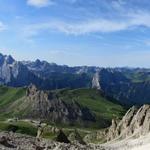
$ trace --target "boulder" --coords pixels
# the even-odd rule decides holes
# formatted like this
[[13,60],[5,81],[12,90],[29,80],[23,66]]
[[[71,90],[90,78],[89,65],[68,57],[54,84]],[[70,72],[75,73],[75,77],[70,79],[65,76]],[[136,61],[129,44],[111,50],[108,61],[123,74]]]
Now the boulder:
[[67,137],[63,131],[61,130],[60,129],[58,136],[56,137],[56,141],[62,143],[70,143],[69,139]]

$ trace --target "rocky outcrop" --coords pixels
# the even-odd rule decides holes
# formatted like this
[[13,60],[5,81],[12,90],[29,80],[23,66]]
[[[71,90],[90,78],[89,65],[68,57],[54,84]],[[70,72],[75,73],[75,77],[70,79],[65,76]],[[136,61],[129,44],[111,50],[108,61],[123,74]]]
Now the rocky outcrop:
[[[5,150],[55,150],[53,149],[58,150],[104,150],[106,149],[102,146],[98,145],[82,145],[78,143],[77,144],[63,143],[58,142],[49,140],[47,139],[42,139],[38,140],[34,137],[29,136],[15,133],[10,133],[0,132],[0,149]],[[107,148],[106,150],[108,150]]]
[[0,78],[1,84],[4,80],[6,83],[10,82],[11,78],[11,68],[14,64],[14,59],[10,56],[3,56],[1,53],[0,56]]
[[69,139],[68,138],[62,130],[60,130],[59,133],[56,138],[56,141],[62,143],[70,143]]
[[0,144],[8,148],[16,148],[16,146],[12,144],[9,138],[10,137],[3,136],[1,137],[0,138]]
[[114,120],[112,121],[112,125],[109,129],[107,138],[108,142],[109,140],[113,140],[117,138],[123,139],[128,137],[131,136],[139,137],[140,135],[144,135],[150,132],[150,105],[143,105],[142,107],[138,109],[134,106],[130,109],[129,110],[125,115],[122,120],[118,123]]
[[68,139],[73,143],[79,143],[83,145],[86,145],[86,143],[81,136],[77,130],[75,130],[69,134]]
[[100,84],[100,82],[99,71],[98,71],[94,74],[92,82],[92,88],[95,88],[100,90],[101,89]]
[[50,91],[42,91],[37,89],[36,86],[32,85],[30,85],[27,90],[25,99],[21,105],[18,107],[25,107],[23,108],[26,112],[23,117],[26,118],[31,118],[43,120],[47,120],[51,122],[57,123],[72,124],[76,123],[80,123],[95,122],[95,117],[93,113],[87,108],[79,105],[77,102],[73,101],[69,103],[65,103],[64,101],[60,99],[56,92]]
[[85,136],[83,140],[87,143],[103,143],[107,142],[108,128],[105,128],[105,129],[94,131],[89,133]]

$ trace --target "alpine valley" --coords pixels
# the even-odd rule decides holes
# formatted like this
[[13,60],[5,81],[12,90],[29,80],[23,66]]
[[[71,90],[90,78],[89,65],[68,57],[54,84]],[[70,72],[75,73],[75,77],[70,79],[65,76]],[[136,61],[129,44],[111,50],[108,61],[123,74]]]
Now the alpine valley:
[[[79,149],[118,150],[122,150],[122,146],[126,149],[133,149],[139,144],[138,141],[143,144],[149,141],[149,135],[147,134],[150,130],[149,116],[150,108],[150,69],[142,68],[130,68],[126,67],[122,68],[105,68],[93,66],[81,66],[71,67],[64,65],[58,65],[54,63],[50,63],[38,59],[35,61],[17,61],[12,56],[0,54],[0,136],[0,149],[17,149],[22,148],[23,150],[32,149],[42,150],[47,149]],[[136,136],[137,141],[134,141]],[[143,136],[146,140],[144,141]]]

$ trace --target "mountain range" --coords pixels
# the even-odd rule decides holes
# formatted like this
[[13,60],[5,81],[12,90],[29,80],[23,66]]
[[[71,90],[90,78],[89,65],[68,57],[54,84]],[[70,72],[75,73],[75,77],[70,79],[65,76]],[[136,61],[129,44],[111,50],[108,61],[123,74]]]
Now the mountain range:
[[[132,147],[132,141],[136,136],[143,145],[149,142],[149,135],[147,134],[150,130],[149,126],[150,98],[150,69],[142,68],[130,68],[126,67],[122,68],[105,68],[93,66],[81,66],[71,67],[64,65],[59,65],[45,61],[41,61],[38,59],[35,61],[16,61],[12,56],[0,54],[0,131],[14,131],[13,136],[11,140],[23,134],[34,136],[42,131],[41,138],[47,138],[61,142],[63,142],[64,136],[70,142],[85,144],[85,148],[87,150],[86,143],[97,143],[109,142],[102,145],[91,145],[90,149],[112,149],[117,149],[119,150],[126,145],[124,149]],[[0,137],[0,147],[3,146],[7,147],[10,140],[6,138]],[[17,139],[14,143],[18,144],[18,139],[24,139],[22,137]],[[79,129],[74,131],[73,131],[75,127]],[[143,139],[139,139],[142,134]],[[143,142],[143,141],[144,137],[147,141]],[[128,111],[126,110],[131,106],[132,106]],[[136,142],[136,146],[140,143]]]
[[67,88],[73,89],[82,88],[95,88],[102,91],[107,96],[118,101],[120,103],[128,106],[137,105],[141,105],[146,103],[150,103],[150,69],[140,68],[126,68],[128,67],[120,68],[106,68],[91,66],[82,66],[70,67],[66,65],[58,65],[54,63],[49,63],[45,61],[41,61],[38,59],[35,61],[16,61],[12,56],[0,54],[0,85],[6,85],[14,87],[20,87],[29,86],[31,83],[35,85],[40,89],[45,90],[51,90]]

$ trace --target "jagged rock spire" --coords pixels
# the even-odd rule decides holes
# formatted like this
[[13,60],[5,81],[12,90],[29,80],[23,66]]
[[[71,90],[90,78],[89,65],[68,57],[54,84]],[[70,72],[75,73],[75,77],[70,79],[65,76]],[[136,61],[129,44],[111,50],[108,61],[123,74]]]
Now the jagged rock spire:
[[144,135],[150,132],[150,105],[144,105],[138,109],[134,106],[128,110],[124,117],[123,118],[120,122],[116,124],[114,120],[112,123],[112,125],[109,129],[108,136],[107,135],[107,140],[113,140],[117,138],[125,138],[131,136],[137,136]]
[[92,88],[95,88],[100,90],[101,89],[100,84],[100,80],[99,71],[96,71],[96,72],[93,77],[92,84]]
[[28,87],[26,93],[27,96],[32,95],[34,95],[38,90],[36,86],[37,85],[35,85],[31,83]]

